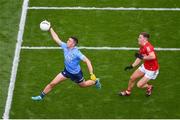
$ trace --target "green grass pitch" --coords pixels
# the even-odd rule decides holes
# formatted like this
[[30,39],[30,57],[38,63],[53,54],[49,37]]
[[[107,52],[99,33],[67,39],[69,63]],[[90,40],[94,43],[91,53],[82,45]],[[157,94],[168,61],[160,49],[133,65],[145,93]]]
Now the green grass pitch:
[[[160,66],[160,73],[157,79],[151,82],[155,88],[151,97],[145,97],[145,90],[138,89],[135,85],[131,97],[121,97],[116,94],[127,87],[128,80],[133,71],[125,72],[124,67],[130,64],[134,61],[134,55],[135,51],[99,50],[81,50],[91,61],[94,67],[95,74],[101,79],[102,85],[102,89],[98,91],[95,87],[81,88],[69,79],[62,83],[57,85],[41,102],[36,102],[31,100],[31,96],[38,95],[42,90],[57,74],[63,70],[64,66],[63,61],[64,59],[62,50],[28,50],[22,49],[21,52],[13,98],[12,105],[10,112],[10,118],[15,119],[24,119],[28,118],[35,119],[41,119],[45,118],[50,119],[133,119],[147,119],[151,118],[155,119],[176,118],[180,118],[180,79],[179,69],[180,67],[180,51],[158,51],[157,53]],[[91,11],[77,10],[28,10],[22,46],[57,46],[47,32],[42,32],[39,28],[39,23],[45,19],[49,20],[60,37],[65,41],[71,36],[77,36],[80,42],[79,46],[96,46],[101,47],[105,46],[118,47],[138,47],[137,42],[137,37],[140,32],[145,31],[151,34],[151,42],[155,47],[180,48],[180,11],[101,11],[95,10]],[[53,0],[50,2],[47,0],[30,0],[29,6],[68,6],[123,7],[166,7],[164,8],[180,7],[178,0],[157,0],[156,2],[153,0],[146,1],[146,0],[97,0],[68,0]],[[6,77],[7,81],[3,81],[4,86],[0,85],[3,92],[0,96],[4,99],[0,103],[1,107],[0,111],[2,116],[4,111],[5,101],[8,85],[8,77]],[[81,63],[82,68],[85,78],[89,78],[87,67],[84,63]],[[15,45],[16,33],[13,31],[14,40],[13,44]],[[18,24],[19,14],[14,21]],[[10,70],[10,63],[3,69],[8,68]],[[18,10],[21,6],[19,4],[23,2],[19,0]],[[9,76],[10,72],[2,75]],[[0,36],[4,36],[4,33],[0,32]],[[11,52],[11,60],[14,52]],[[6,48],[4,46],[0,48]]]

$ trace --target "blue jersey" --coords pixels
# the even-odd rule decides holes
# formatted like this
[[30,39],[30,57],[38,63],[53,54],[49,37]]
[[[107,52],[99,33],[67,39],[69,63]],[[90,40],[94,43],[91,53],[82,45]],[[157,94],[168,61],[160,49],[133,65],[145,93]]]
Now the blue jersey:
[[61,46],[64,52],[64,61],[65,67],[67,71],[73,74],[77,74],[81,69],[79,63],[80,61],[84,59],[85,56],[79,51],[77,47],[75,47],[71,49],[68,48],[66,43],[62,42],[61,41]]

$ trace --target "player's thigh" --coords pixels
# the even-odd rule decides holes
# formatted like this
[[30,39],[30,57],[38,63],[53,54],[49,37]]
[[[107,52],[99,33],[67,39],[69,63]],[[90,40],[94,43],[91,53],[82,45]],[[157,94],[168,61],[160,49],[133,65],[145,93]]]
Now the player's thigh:
[[59,73],[51,82],[51,84],[58,84],[58,83],[63,81],[67,79],[67,78],[62,75],[62,73]]
[[144,73],[138,69],[135,71],[134,72],[131,76],[130,78],[133,80],[134,80],[143,76],[144,76]]
[[147,83],[150,79],[148,77],[144,76],[144,77],[140,79],[137,83],[138,88],[139,87],[143,87],[146,83],[147,85]]

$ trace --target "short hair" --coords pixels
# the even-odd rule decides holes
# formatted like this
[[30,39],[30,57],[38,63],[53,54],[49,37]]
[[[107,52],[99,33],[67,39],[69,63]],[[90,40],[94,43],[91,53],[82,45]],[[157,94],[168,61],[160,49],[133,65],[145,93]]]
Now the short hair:
[[139,34],[148,39],[150,38],[150,35],[149,34],[145,32],[142,32]]
[[72,38],[74,41],[75,42],[75,46],[77,46],[78,42],[78,39],[76,37],[72,36],[69,38]]

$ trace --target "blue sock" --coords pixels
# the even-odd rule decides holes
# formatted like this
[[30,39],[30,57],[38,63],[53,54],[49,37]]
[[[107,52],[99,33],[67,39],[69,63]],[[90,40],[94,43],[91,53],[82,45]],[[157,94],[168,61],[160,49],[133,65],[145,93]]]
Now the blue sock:
[[43,92],[41,92],[40,96],[42,97],[40,98],[44,98],[46,94]]

